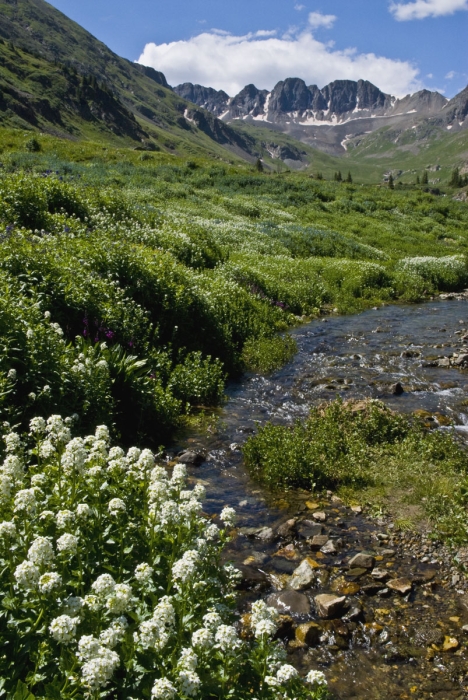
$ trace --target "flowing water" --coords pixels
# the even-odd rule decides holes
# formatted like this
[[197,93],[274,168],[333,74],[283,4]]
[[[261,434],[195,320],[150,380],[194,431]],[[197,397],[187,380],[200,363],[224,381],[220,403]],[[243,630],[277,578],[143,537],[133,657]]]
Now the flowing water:
[[[225,504],[236,507],[241,532],[231,545],[228,556],[244,570],[243,609],[254,597],[276,597],[288,587],[289,576],[305,556],[313,556],[319,572],[311,590],[304,591],[310,609],[284,608],[295,624],[318,620],[312,599],[319,593],[344,593],[362,612],[353,619],[320,620],[321,637],[311,648],[296,641],[290,629],[284,632],[293,662],[302,669],[319,668],[325,671],[336,699],[413,698],[468,698],[468,633],[461,628],[468,623],[468,599],[461,582],[449,571],[441,549],[425,540],[399,534],[383,523],[355,512],[328,497],[318,504],[326,514],[326,523],[313,524],[304,492],[285,499],[272,494],[250,480],[243,467],[241,445],[266,420],[285,425],[306,415],[312,405],[341,396],[345,399],[378,398],[399,412],[427,411],[442,430],[450,418],[464,439],[468,439],[468,409],[465,405],[468,371],[451,367],[435,366],[438,358],[460,351],[468,326],[468,300],[456,299],[409,306],[387,306],[354,316],[320,319],[293,331],[299,350],[290,363],[271,376],[249,375],[227,389],[228,398],[213,433],[192,433],[173,449],[201,449],[207,456],[202,466],[191,470],[191,475],[207,485],[207,512],[218,512]],[[347,567],[350,555],[364,551],[374,556],[377,565],[413,582],[412,591],[404,596],[386,589],[373,591],[367,571]],[[328,536],[337,546],[331,553],[310,550],[310,531]],[[277,538],[277,527],[292,517],[298,518],[294,538]],[[393,385],[400,382],[405,391],[400,395],[393,394]]]

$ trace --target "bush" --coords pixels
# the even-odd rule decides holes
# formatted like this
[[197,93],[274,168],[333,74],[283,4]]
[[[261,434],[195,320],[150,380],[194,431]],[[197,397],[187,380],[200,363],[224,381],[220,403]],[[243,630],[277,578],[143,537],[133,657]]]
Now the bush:
[[242,357],[247,369],[262,372],[271,372],[279,368],[291,359],[297,351],[297,345],[294,339],[289,335],[283,336],[275,336],[272,338],[261,338],[248,340],[245,344],[243,350]]
[[28,439],[24,444],[19,435],[11,431],[4,436],[5,458],[0,470],[0,557],[2,569],[0,581],[0,626],[2,691],[12,697],[70,700],[109,697],[123,700],[131,695],[140,698],[220,698],[273,700],[278,697],[317,700],[327,697],[323,674],[312,672],[307,685],[287,663],[282,643],[271,641],[277,627],[277,612],[260,601],[253,604],[249,634],[251,641],[242,641],[234,624],[235,587],[241,574],[231,565],[221,566],[220,555],[234,522],[234,510],[226,507],[220,515],[221,529],[202,514],[203,486],[199,485],[187,491],[185,467],[177,464],[170,476],[164,467],[156,466],[152,452],[131,447],[126,454],[120,447],[110,447],[107,427],[100,425],[90,437],[71,439],[70,421],[56,416],[32,419]]

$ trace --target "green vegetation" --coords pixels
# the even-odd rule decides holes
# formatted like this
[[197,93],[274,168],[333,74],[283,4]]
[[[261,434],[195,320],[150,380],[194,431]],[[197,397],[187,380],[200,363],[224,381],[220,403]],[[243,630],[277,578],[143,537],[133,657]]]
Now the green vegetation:
[[125,444],[137,439],[159,444],[194,406],[211,406],[222,400],[224,379],[248,368],[269,372],[290,358],[295,346],[288,335],[276,335],[304,319],[335,308],[348,314],[382,302],[423,299],[438,291],[459,289],[466,285],[467,211],[463,203],[430,195],[418,189],[402,190],[314,180],[302,174],[270,174],[194,160],[179,161],[162,153],[145,154],[86,142],[68,142],[47,136],[35,137],[13,130],[4,130],[0,191],[0,286],[1,290],[0,407],[2,419],[25,427],[33,415],[78,414],[77,428],[88,431],[104,421]]
[[283,644],[271,641],[278,627],[278,613],[261,600],[252,604],[248,641],[242,641],[235,626],[234,604],[240,572],[231,565],[221,565],[220,554],[236,519],[232,508],[224,508],[216,525],[201,513],[204,487],[199,484],[187,491],[186,467],[177,464],[170,475],[164,466],[157,466],[150,450],[111,448],[108,429],[102,425],[84,439],[71,437],[70,422],[55,415],[48,419],[34,418],[26,441],[13,431],[3,435],[2,449],[6,454],[0,473],[0,560],[1,564],[0,615],[0,696],[33,700],[86,700],[108,697],[125,700],[129,697],[163,699],[188,698],[247,700],[254,694],[260,700],[273,700],[278,697],[302,700],[324,700],[328,695],[323,674],[313,670],[303,682],[296,670],[287,663]]
[[247,466],[253,475],[273,488],[288,489],[298,487],[319,491],[328,488],[334,489],[347,500],[371,503],[403,521],[403,515],[410,506],[418,506],[418,516],[430,519],[439,535],[456,543],[466,543],[468,539],[466,512],[468,504],[468,472],[466,451],[451,432],[429,431],[420,420],[395,414],[379,402],[352,402],[345,404],[339,400],[312,410],[307,420],[288,427],[265,424],[244,446],[244,455]]

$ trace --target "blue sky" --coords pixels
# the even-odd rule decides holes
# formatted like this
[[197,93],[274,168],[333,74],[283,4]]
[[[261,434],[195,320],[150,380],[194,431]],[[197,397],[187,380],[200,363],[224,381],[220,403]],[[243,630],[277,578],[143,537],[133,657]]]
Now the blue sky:
[[260,88],[271,89],[278,80],[291,76],[303,78],[308,84],[315,83],[320,87],[334,79],[369,79],[387,92],[402,95],[422,87],[441,90],[449,98],[468,85],[468,0],[294,0],[131,0],[52,0],[51,4],[79,23],[120,55],[145,63],[163,71],[171,84],[190,81],[225,89],[231,95],[250,81]]

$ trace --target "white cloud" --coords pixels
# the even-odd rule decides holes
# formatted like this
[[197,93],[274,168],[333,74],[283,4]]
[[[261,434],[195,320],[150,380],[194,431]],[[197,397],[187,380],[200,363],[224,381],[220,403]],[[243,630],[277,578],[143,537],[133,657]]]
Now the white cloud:
[[451,80],[456,76],[456,72],[452,70],[445,75],[445,79]]
[[204,32],[189,39],[160,44],[148,43],[144,48],[138,62],[164,72],[170,84],[175,85],[185,82],[197,83],[217,89],[222,89],[232,96],[238,93],[246,84],[253,83],[259,88],[272,89],[277,82],[288,77],[300,77],[308,84],[317,84],[321,87],[336,79],[367,79],[384,91],[399,96],[421,89],[422,85],[418,78],[419,70],[412,63],[369,54],[358,53],[356,49],[335,50],[332,44],[316,41],[310,28],[303,32],[277,37],[264,32],[253,33],[243,36],[236,36],[214,32]]
[[298,11],[303,11],[301,10],[305,9],[305,5],[299,4],[295,4],[294,7],[294,9]]
[[323,27],[328,29],[332,28],[333,25],[337,18],[335,15],[324,15],[319,12],[311,12],[308,17],[308,22],[309,26],[313,29]]
[[457,11],[462,10],[468,10],[468,0],[417,0],[405,4],[393,2],[390,5],[390,11],[398,21],[406,21],[416,19],[424,19],[428,17],[436,17],[453,14]]

